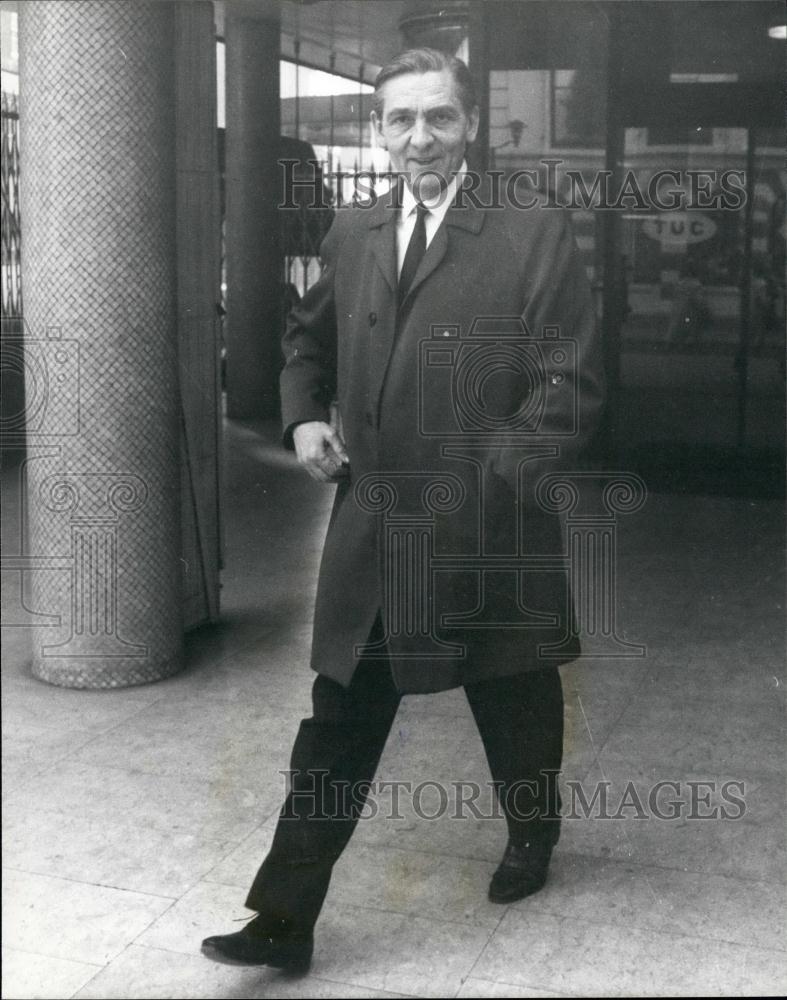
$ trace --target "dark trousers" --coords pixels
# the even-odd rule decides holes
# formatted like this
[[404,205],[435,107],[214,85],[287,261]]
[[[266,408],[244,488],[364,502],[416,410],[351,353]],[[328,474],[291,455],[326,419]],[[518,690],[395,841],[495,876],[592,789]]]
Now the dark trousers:
[[[380,659],[360,661],[349,688],[318,674],[313,685],[313,717],[302,720],[291,755],[291,786],[279,818],[271,850],[257,873],[245,905],[267,916],[274,925],[284,923],[307,931],[315,924],[329,886],[332,868],[349,840],[360,815],[400,701],[388,664]],[[563,757],[563,696],[558,668],[548,667],[516,675],[498,677],[464,686],[481,737],[510,838],[519,844],[539,835],[557,839],[559,800],[556,781]]]

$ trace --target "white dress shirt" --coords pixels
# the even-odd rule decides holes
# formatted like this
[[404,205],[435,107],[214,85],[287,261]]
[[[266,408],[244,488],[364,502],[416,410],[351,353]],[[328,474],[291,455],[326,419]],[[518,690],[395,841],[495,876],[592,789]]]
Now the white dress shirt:
[[[422,203],[428,210],[425,220],[426,244],[428,248],[448,209],[454,201],[458,183],[467,169],[464,160],[462,165],[443,192],[432,199],[424,199]],[[417,202],[409,186],[405,183],[403,187],[402,204],[397,221],[396,235],[397,247],[397,276],[401,273],[408,245],[414,229],[417,216],[416,209]]]

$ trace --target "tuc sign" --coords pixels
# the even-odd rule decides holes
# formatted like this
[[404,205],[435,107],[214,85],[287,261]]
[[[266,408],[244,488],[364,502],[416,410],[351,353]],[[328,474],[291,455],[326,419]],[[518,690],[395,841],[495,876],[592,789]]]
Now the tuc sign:
[[663,244],[681,246],[691,243],[697,243],[710,239],[715,235],[717,228],[716,223],[707,215],[693,211],[691,212],[668,212],[658,217],[645,220],[643,224],[643,231],[649,237]]

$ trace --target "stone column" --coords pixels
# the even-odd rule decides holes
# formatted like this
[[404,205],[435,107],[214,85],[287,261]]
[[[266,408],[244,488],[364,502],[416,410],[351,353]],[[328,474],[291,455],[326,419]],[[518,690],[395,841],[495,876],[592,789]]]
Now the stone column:
[[226,207],[227,315],[225,320],[227,415],[233,418],[276,417],[279,412],[278,379],[281,364],[283,273],[278,206],[282,188],[278,158],[280,127],[279,82],[280,25],[267,7],[258,16],[249,6],[228,2],[226,10]]
[[182,607],[175,259],[173,5],[155,2],[53,0],[20,5],[23,261],[28,455],[27,492],[30,609],[55,623],[33,626],[33,672],[40,678],[62,686],[106,688],[142,683],[170,675],[181,666]]

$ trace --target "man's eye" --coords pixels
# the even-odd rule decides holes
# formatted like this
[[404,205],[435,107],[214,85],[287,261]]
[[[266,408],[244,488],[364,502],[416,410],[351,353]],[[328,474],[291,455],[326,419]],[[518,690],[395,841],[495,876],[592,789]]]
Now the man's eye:
[[403,127],[409,124],[410,120],[409,116],[405,115],[396,115],[389,119],[389,124],[395,127]]
[[440,112],[431,117],[433,122],[438,125],[445,125],[453,120],[453,116],[446,112]]

